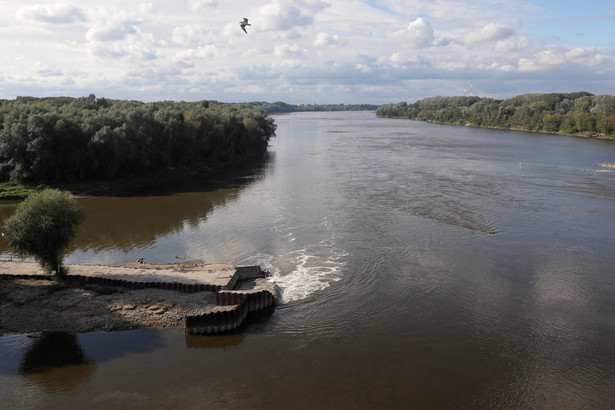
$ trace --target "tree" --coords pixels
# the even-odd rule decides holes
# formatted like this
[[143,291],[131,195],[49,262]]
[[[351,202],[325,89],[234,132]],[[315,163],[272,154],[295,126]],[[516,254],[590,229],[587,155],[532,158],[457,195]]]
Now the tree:
[[8,243],[21,255],[29,255],[37,259],[43,269],[48,273],[55,272],[57,277],[62,278],[66,273],[66,269],[62,266],[63,254],[76,232],[76,228],[85,218],[85,214],[76,201],[69,192],[55,189],[45,189],[28,197],[25,201],[20,204],[14,214],[5,222],[4,231],[8,238]]

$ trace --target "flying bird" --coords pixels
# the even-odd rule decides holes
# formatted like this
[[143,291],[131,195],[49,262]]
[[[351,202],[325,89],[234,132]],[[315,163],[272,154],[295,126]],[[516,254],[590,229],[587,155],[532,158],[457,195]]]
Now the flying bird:
[[248,19],[244,17],[243,20],[244,21],[239,22],[240,25],[242,30],[247,34],[247,32],[245,28],[246,26],[250,26],[252,25],[248,23]]

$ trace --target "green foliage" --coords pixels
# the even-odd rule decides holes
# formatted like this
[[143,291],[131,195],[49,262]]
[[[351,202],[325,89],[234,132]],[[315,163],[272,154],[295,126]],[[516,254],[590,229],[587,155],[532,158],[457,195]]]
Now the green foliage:
[[111,179],[122,175],[148,172],[168,167],[183,166],[211,167],[236,163],[265,151],[269,141],[275,134],[275,124],[260,109],[250,106],[201,102],[164,102],[145,103],[134,101],[98,99],[92,93],[89,97],[77,98],[62,97],[48,98],[19,97],[13,101],[3,100],[0,106],[0,181],[32,184],[82,181],[96,179]]
[[9,182],[0,183],[0,200],[6,200],[21,199],[27,197],[27,196],[44,188],[44,186],[27,186]]
[[85,219],[85,214],[76,201],[69,192],[52,189],[46,189],[31,195],[19,205],[15,212],[5,223],[3,232],[8,238],[8,243],[21,255],[30,255],[37,259],[45,271],[49,273],[55,272],[59,278],[65,274],[62,264],[63,253],[75,235],[76,227]]
[[542,132],[615,138],[615,95],[595,95],[585,92],[576,93],[526,94],[503,100],[474,97],[430,97],[411,104],[405,102],[378,107],[376,112],[378,116],[420,120],[451,124],[467,124],[476,126],[528,130],[533,130]]

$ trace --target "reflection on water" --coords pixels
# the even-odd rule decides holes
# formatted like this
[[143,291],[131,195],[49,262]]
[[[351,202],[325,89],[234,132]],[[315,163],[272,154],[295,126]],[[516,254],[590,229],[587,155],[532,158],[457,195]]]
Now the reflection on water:
[[56,332],[44,332],[36,337],[25,353],[19,368],[19,373],[29,381],[39,384],[49,393],[67,392],[77,389],[91,377],[95,371],[96,366],[87,356],[79,344],[75,334]]
[[88,364],[90,360],[86,358],[84,353],[79,345],[75,334],[59,332],[45,332],[35,337],[34,342],[29,346],[20,366],[20,374],[40,373],[51,367],[60,367],[70,365]]
[[239,347],[245,338],[245,334],[233,334],[229,335],[225,334],[209,336],[205,335],[187,335],[186,333],[185,338],[186,347],[189,349],[230,349]]
[[[193,229],[206,220],[208,214],[213,210],[237,199],[242,190],[259,180],[273,159],[272,155],[266,155],[261,158],[224,171],[223,175],[216,173],[177,183],[172,186],[162,187],[150,192],[143,192],[138,195],[114,197],[89,197],[78,200],[87,215],[83,224],[79,226],[75,240],[70,245],[67,251],[69,263],[116,263],[136,260],[141,257],[146,257],[149,262],[160,263],[172,262],[176,256],[185,257],[185,249],[165,249],[164,245],[155,250],[148,250],[156,245],[158,241],[187,229]],[[14,212],[17,203],[1,203],[0,208],[0,225]],[[0,237],[0,253],[6,257],[11,257],[6,237]]]
[[[151,352],[163,346],[161,337],[156,330],[139,330],[126,332],[101,332],[82,334],[75,334],[60,332],[45,332],[28,335],[7,335],[0,337],[0,375],[8,375],[19,374],[24,382],[29,386],[39,386],[48,394],[75,394],[85,388],[98,371],[101,364],[120,359],[124,356]],[[0,388],[0,396],[8,396],[12,386],[8,384]]]

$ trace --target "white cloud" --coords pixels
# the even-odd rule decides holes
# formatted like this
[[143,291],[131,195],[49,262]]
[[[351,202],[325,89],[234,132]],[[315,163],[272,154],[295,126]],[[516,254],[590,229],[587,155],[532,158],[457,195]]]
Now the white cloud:
[[139,20],[135,17],[123,11],[119,11],[105,8],[99,8],[94,12],[98,20],[91,26],[86,34],[87,41],[117,41],[126,38],[128,35],[137,33],[137,25],[139,25]]
[[[2,80],[0,98],[12,98],[16,95],[83,95],[92,92],[100,96],[149,100],[153,98],[176,99],[206,98],[228,101],[240,99],[297,101],[301,87],[306,102],[391,102],[439,93],[462,94],[464,84],[473,79],[476,94],[489,88],[491,95],[568,89],[608,92],[615,92],[615,44],[605,41],[598,45],[574,43],[588,40],[591,34],[578,25],[575,32],[557,31],[529,0],[498,0],[497,5],[487,0],[441,0],[434,2],[411,0],[379,0],[375,2],[361,2],[354,0],[280,0],[252,1],[188,0],[179,2],[107,0],[32,0],[0,1],[0,61]],[[249,18],[248,35],[241,30],[238,23],[244,17]],[[605,28],[600,36],[612,38],[615,33]]]
[[518,38],[508,38],[497,42],[495,46],[495,50],[504,53],[527,50],[533,45],[529,37],[525,36],[521,36]]
[[314,19],[311,15],[306,14],[298,8],[292,5],[282,4],[277,0],[260,8],[258,15],[258,23],[259,27],[265,30],[288,30],[296,27],[307,26],[313,23]]
[[406,62],[406,57],[400,52],[396,52],[389,57],[390,63],[394,66],[403,66]]
[[202,44],[207,41],[207,38],[209,38],[209,33],[207,29],[200,25],[187,25],[179,27],[175,27],[172,32],[172,41],[177,44],[183,47],[187,47]]
[[332,35],[322,32],[318,34],[314,43],[314,46],[327,46],[332,47],[345,45],[347,42],[341,37],[337,34]]
[[355,68],[359,71],[363,73],[369,73],[374,72],[374,69],[371,67],[365,64],[359,63],[360,64],[356,64]]
[[198,59],[210,57],[217,55],[217,49],[215,45],[207,45],[192,49],[184,49],[180,50],[175,53],[174,61],[177,61],[187,63],[191,62],[195,59]]
[[433,29],[430,23],[420,16],[414,21],[409,23],[406,29],[400,30],[394,33],[393,36],[402,42],[403,45],[412,48],[422,48],[431,46],[435,40]]
[[189,5],[190,9],[198,11],[199,10],[203,10],[207,8],[213,7],[217,7],[219,3],[218,2],[217,0],[189,0]]
[[524,57],[520,58],[518,64],[518,72],[547,71],[557,66],[576,65],[590,67],[598,67],[612,70],[614,62],[612,57],[601,53],[595,50],[580,48],[552,48],[539,51],[532,56]]
[[302,57],[306,54],[305,50],[298,47],[297,45],[282,44],[275,46],[274,51],[274,56],[284,58],[293,58]]
[[479,30],[469,32],[462,37],[462,41],[468,44],[490,42],[504,40],[514,35],[514,28],[494,23],[490,23]]
[[51,24],[68,24],[86,21],[85,13],[79,6],[73,3],[67,2],[60,2],[52,5],[37,5],[20,8],[17,12],[18,17]]
[[319,12],[331,7],[331,4],[325,1],[319,0],[299,0],[297,3],[303,8],[304,8],[313,12]]
[[155,8],[152,2],[144,2],[143,3],[139,3],[138,8],[140,14],[150,14],[155,12]]
[[131,34],[135,34],[137,31],[134,25],[130,24],[117,24],[109,21],[108,23],[91,27],[86,34],[86,39],[90,41],[117,41],[125,38]]
[[140,29],[141,19],[126,11],[110,8],[100,7],[91,12],[97,19],[86,32],[85,38],[89,55],[96,58],[109,59],[117,59],[127,57],[146,61],[150,61],[158,57],[156,50],[158,44],[153,33],[145,32]]

